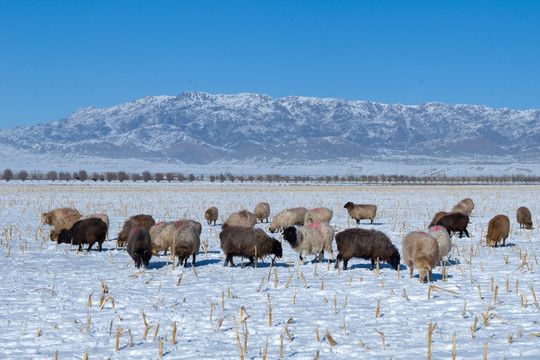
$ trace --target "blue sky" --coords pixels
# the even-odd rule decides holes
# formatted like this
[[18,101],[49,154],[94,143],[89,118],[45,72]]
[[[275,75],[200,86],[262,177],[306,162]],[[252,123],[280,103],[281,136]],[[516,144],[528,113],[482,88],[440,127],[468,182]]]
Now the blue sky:
[[184,91],[203,91],[215,94],[254,92],[280,97],[292,95],[367,100],[388,103],[417,104],[434,101],[450,104],[465,103],[517,109],[540,108],[540,1],[203,1],[53,1],[0,0],[0,129],[56,121],[85,106],[107,107],[150,95],[176,95]]

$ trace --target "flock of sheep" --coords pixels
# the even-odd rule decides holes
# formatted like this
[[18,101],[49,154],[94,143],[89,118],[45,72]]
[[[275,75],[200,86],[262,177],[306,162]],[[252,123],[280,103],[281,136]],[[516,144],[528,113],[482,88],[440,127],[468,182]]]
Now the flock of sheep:
[[[302,263],[308,255],[314,255],[319,262],[324,259],[324,251],[328,252],[331,262],[335,261],[336,269],[342,261],[344,271],[352,257],[370,260],[372,270],[376,261],[385,261],[397,270],[401,260],[409,268],[411,278],[415,267],[418,271],[420,282],[431,281],[433,269],[452,249],[451,234],[455,232],[469,237],[467,227],[474,203],[469,197],[461,201],[449,212],[438,212],[434,217],[427,232],[413,231],[407,234],[402,241],[402,260],[399,252],[383,232],[372,229],[350,228],[334,234],[334,229],[330,224],[333,214],[332,210],[323,207],[309,210],[303,207],[286,209],[275,215],[269,226],[270,233],[281,232],[284,239],[299,256]],[[117,239],[117,247],[125,247],[137,267],[148,266],[151,257],[170,250],[172,257],[178,257],[178,264],[186,266],[190,257],[194,266],[200,247],[201,223],[188,219],[156,223],[152,215],[138,214],[126,220]],[[244,210],[231,214],[223,224],[219,235],[221,247],[225,256],[225,265],[235,266],[233,256],[239,256],[249,259],[249,266],[266,255],[275,255],[273,262],[283,254],[282,243],[259,228],[254,228],[257,222],[269,222],[270,205],[261,201],[252,212]],[[82,249],[82,244],[88,244],[88,252],[96,242],[100,251],[108,233],[109,219],[106,214],[92,214],[84,217],[74,208],[58,208],[42,214],[42,223],[51,226],[50,239],[59,243],[70,243]],[[486,242],[487,246],[497,246],[501,241],[504,246],[510,230],[510,219],[505,215],[496,215],[489,221]],[[360,220],[369,219],[372,225],[377,211],[377,205],[347,202],[344,206],[350,217],[360,224]],[[531,212],[525,207],[520,207],[515,214],[520,227],[532,229]],[[203,214],[209,225],[216,225],[219,213],[217,207],[211,207]],[[338,253],[335,259],[332,245],[335,237]]]

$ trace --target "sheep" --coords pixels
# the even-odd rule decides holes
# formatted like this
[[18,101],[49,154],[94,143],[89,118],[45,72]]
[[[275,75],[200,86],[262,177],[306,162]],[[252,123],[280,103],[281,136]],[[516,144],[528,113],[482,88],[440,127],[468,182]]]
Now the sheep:
[[137,268],[143,266],[147,267],[152,256],[152,247],[150,234],[148,230],[143,227],[137,226],[132,228],[129,234],[127,242],[127,251],[133,260]]
[[432,270],[436,265],[440,258],[439,247],[436,239],[425,232],[413,231],[406,235],[402,243],[403,262],[410,268],[410,276],[412,279],[414,266],[418,269],[419,275],[419,281],[422,283],[427,276],[427,282],[432,281]]
[[150,230],[152,245],[152,251],[155,256],[160,252],[164,250],[164,255],[167,255],[168,249],[172,247],[178,229],[182,229],[188,227],[194,230],[198,237],[200,237],[202,227],[200,223],[196,221],[188,219],[179,220],[170,222],[161,222],[153,226]]
[[503,246],[505,246],[505,242],[509,235],[510,226],[510,222],[509,218],[505,215],[496,215],[489,221],[488,225],[488,229],[486,237],[486,245],[489,246],[497,247],[499,242],[502,240],[503,242]]
[[428,228],[435,226],[438,221],[444,216],[450,213],[443,211],[438,211],[434,216],[431,222],[428,226]]
[[255,215],[247,210],[241,210],[230,215],[228,219],[222,224],[222,230],[224,230],[228,227],[233,226],[240,226],[248,228],[252,228],[257,222]]
[[183,219],[174,221],[176,228],[178,228],[184,226],[189,226],[193,228],[197,231],[198,235],[200,236],[202,232],[202,225],[198,222],[194,220],[188,219]]
[[288,209],[282,211],[276,215],[274,217],[269,227],[269,232],[273,233],[277,231],[282,231],[286,227],[294,225],[297,217],[297,214],[292,211]]
[[315,208],[310,210],[306,212],[304,219],[304,225],[308,225],[310,224],[319,222],[330,223],[331,219],[332,219],[333,213],[330,209],[323,207],[319,208]]
[[279,258],[282,258],[282,247],[281,243],[272,237],[268,236],[262,229],[239,227],[240,226],[230,226],[222,231],[219,235],[221,247],[226,257],[224,265],[230,264],[231,267],[234,267],[233,256],[240,256],[248,258],[251,261],[246,265],[250,265],[257,261],[257,258],[272,254]]
[[326,250],[330,255],[330,262],[334,262],[334,256],[332,248],[333,230],[329,224],[317,222],[306,226],[292,226],[286,227],[283,231],[283,239],[289,243],[293,249],[295,251],[300,254],[300,259],[302,263],[307,255],[314,254],[316,255],[316,259],[320,262],[324,259],[324,251]]
[[218,218],[218,210],[215,206],[211,206],[213,207],[208,208],[205,213],[204,216],[208,223],[208,225],[211,225],[212,221],[214,222],[214,227],[216,224],[216,222]]
[[181,265],[187,266],[187,261],[190,255],[192,257],[192,266],[195,266],[196,256],[199,250],[200,246],[200,235],[195,227],[189,225],[191,224],[184,223],[177,228],[174,237],[174,255],[178,257],[178,264]]
[[470,238],[469,232],[467,230],[467,226],[469,222],[469,216],[459,213],[448,213],[448,214],[440,218],[435,225],[440,225],[446,228],[449,233],[454,232],[459,232],[459,237],[462,239],[463,233]]
[[464,203],[460,202],[454,206],[452,210],[452,212],[456,213],[460,213],[464,215],[469,216],[469,212],[468,212],[467,208]]
[[372,225],[376,216],[377,206],[372,204],[355,204],[351,202],[347,202],[344,206],[345,209],[347,209],[348,213],[352,218],[356,220],[356,224],[359,224],[361,219],[370,219]]
[[54,228],[50,232],[50,238],[52,241],[56,241],[61,231],[70,229],[77,221],[81,220],[81,214],[78,212],[70,213],[60,218],[57,218],[54,224]]
[[98,243],[100,253],[102,250],[102,244],[105,239],[107,228],[106,224],[101,219],[95,218],[89,218],[87,219],[77,221],[69,230],[65,229],[61,230],[58,236],[58,243],[70,243],[79,245],[79,250],[83,250],[82,245],[88,243],[87,251],[90,251],[94,243]]
[[459,202],[461,203],[465,206],[469,215],[469,217],[471,213],[475,206],[475,205],[472,199],[470,198],[467,198],[463,199]]
[[533,227],[532,219],[531,218],[531,214],[528,208],[526,207],[519,207],[517,210],[516,214],[517,222],[519,223],[520,227],[521,228],[525,227],[527,229],[532,229]]
[[83,216],[81,219],[92,218],[98,218],[102,220],[107,226],[107,234],[106,238],[108,239],[108,232],[110,225],[109,217],[107,214],[103,213],[93,213],[95,214],[91,214]]
[[304,219],[308,209],[303,207],[297,207],[295,208],[291,208],[287,210],[289,210],[296,214],[296,217],[293,225],[297,225],[300,226],[304,225]]
[[339,260],[343,260],[343,270],[347,270],[347,263],[353,257],[371,260],[371,270],[373,270],[375,262],[377,258],[381,261],[386,261],[397,271],[400,261],[400,256],[398,251],[385,234],[376,230],[370,230],[358,228],[351,228],[340,232],[335,235],[337,247],[339,252],[337,256],[337,261],[335,268],[339,267]]
[[268,220],[270,213],[270,207],[268,203],[264,202],[259,202],[261,203],[257,204],[253,212],[256,217],[256,219],[262,223],[265,219],[268,224]]
[[452,248],[452,243],[451,238],[448,232],[444,227],[439,225],[440,226],[434,226],[429,228],[428,234],[436,239],[439,247],[439,261],[442,261],[442,258],[448,254]]
[[118,235],[117,242],[117,246],[120,247],[126,246],[125,245],[131,229],[136,226],[140,226],[145,227],[148,231],[154,224],[155,226],[155,221],[151,215],[141,214],[129,217],[124,224],[122,230]]
[[62,218],[71,214],[79,214],[79,219],[81,215],[77,209],[67,207],[65,208],[57,208],[50,211],[42,214],[41,219],[43,225],[49,225],[54,226],[58,220]]

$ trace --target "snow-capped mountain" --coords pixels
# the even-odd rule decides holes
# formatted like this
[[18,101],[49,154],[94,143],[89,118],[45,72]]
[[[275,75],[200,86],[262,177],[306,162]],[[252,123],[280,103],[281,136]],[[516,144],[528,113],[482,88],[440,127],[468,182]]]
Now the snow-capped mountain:
[[0,131],[0,142],[4,152],[33,154],[55,160],[88,156],[105,159],[137,159],[164,163],[205,164],[228,162],[258,164],[320,161],[343,162],[367,160],[413,162],[442,162],[449,161],[515,163],[539,162],[540,156],[540,110],[522,110],[498,109],[474,105],[459,105],[451,106],[440,103],[427,103],[419,105],[384,104],[367,101],[351,101],[329,98],[287,97],[275,99],[266,95],[255,94],[215,95],[199,92],[186,92],[175,96],[152,96],[104,109],[92,107],[79,109],[66,118],[52,123],[26,127],[17,127]]

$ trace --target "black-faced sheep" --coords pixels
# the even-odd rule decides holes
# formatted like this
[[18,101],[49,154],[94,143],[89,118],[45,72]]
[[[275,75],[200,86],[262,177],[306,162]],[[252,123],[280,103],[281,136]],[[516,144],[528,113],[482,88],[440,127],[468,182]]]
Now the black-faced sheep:
[[509,218],[505,215],[496,215],[489,221],[488,225],[488,229],[486,237],[486,245],[489,246],[497,247],[499,242],[502,240],[504,246],[505,246],[505,242],[509,235],[510,226],[510,222]]
[[324,251],[327,251],[330,255],[330,262],[334,262],[334,257],[332,247],[333,235],[334,235],[332,227],[327,223],[322,223],[318,222],[305,226],[292,226],[286,227],[283,231],[283,239],[289,243],[293,249],[295,251],[300,254],[300,260],[303,262],[307,255],[314,254],[320,263],[324,258]]
[[356,224],[359,224],[361,219],[370,219],[372,225],[376,216],[377,206],[372,204],[355,204],[351,202],[347,202],[344,206],[345,209],[347,209],[348,213],[352,218],[356,220]]
[[77,209],[67,207],[65,208],[57,208],[50,211],[42,214],[41,219],[43,225],[48,225],[55,226],[55,223],[60,219],[71,214],[78,214],[80,218],[81,215]]
[[82,250],[82,244],[88,244],[88,252],[97,241],[100,253],[102,250],[102,243],[104,242],[107,230],[107,226],[101,219],[93,218],[77,221],[69,230],[63,229],[59,234],[58,239],[58,243],[71,243],[79,246],[79,249]]
[[50,232],[50,238],[52,241],[56,241],[61,231],[70,229],[75,223],[81,219],[81,215],[77,212],[78,213],[71,213],[64,216],[60,218],[57,218],[54,224],[54,228]]
[[315,208],[310,210],[306,212],[304,219],[304,225],[308,225],[310,224],[319,222],[330,223],[331,220],[333,215],[333,211],[327,208],[323,207],[319,208]]
[[222,224],[222,231],[231,226],[239,226],[248,228],[252,228],[257,222],[257,220],[254,214],[247,210],[241,210],[230,215],[228,219]]
[[519,223],[520,227],[521,228],[525,227],[527,229],[531,229],[533,228],[533,224],[530,211],[527,207],[519,207],[517,210],[516,214],[517,222]]
[[192,266],[195,266],[196,256],[199,250],[200,246],[200,235],[195,227],[191,226],[188,224],[184,224],[179,226],[176,230],[174,237],[173,243],[174,247],[174,254],[178,259],[178,264],[181,265],[187,266],[187,261],[190,256],[192,256]]
[[428,226],[428,227],[432,227],[435,226],[438,221],[444,216],[448,214],[448,212],[442,211],[438,211],[434,216],[431,222]]
[[219,235],[222,249],[226,257],[224,267],[228,264],[234,268],[233,256],[240,256],[248,258],[251,261],[246,265],[252,265],[257,258],[272,254],[280,258],[282,257],[282,246],[280,242],[269,236],[261,229],[248,228],[235,226],[231,226],[222,231]]
[[121,247],[125,246],[127,239],[132,228],[136,226],[140,226],[145,227],[148,231],[154,224],[155,226],[155,221],[151,215],[141,214],[129,217],[124,224],[122,230],[118,235],[117,242],[117,246]]
[[452,243],[451,238],[447,230],[443,226],[437,225],[439,226],[433,226],[429,228],[428,233],[431,236],[436,239],[439,247],[439,262],[445,256],[449,253],[452,248]]
[[437,221],[436,225],[440,225],[446,228],[449,233],[454,232],[459,232],[459,237],[462,238],[464,232],[470,239],[469,231],[468,233],[467,228],[469,221],[469,217],[463,214],[459,213],[449,213],[442,217]]
[[214,205],[206,210],[204,217],[207,221],[207,222],[209,226],[213,221],[214,223],[214,227],[216,224],[216,222],[218,218],[218,214],[219,214],[218,210]]
[[[373,270],[376,259],[387,262],[397,271],[400,261],[400,256],[398,251],[385,234],[379,231],[373,230],[369,230],[358,228],[351,228],[337,233],[335,237],[338,250],[337,260],[343,260],[343,270],[347,270],[347,263],[353,257],[371,260],[371,270]],[[335,267],[338,267],[339,261]]]
[[269,230],[272,234],[277,231],[282,231],[286,227],[294,225],[297,217],[296,213],[288,209],[282,211],[274,216],[273,220],[269,226]]
[[253,212],[256,217],[257,221],[260,221],[261,223],[266,220],[267,223],[270,213],[270,207],[268,203],[264,202],[259,202],[261,203],[257,204]]
[[430,282],[432,278],[432,270],[436,265],[439,260],[439,247],[436,239],[424,232],[414,231],[406,235],[402,243],[403,262],[410,268],[410,276],[412,279],[414,266],[418,269],[419,275],[419,281],[423,282],[426,277],[428,282]]
[[133,260],[137,268],[143,266],[147,267],[152,256],[152,247],[150,233],[146,228],[137,226],[132,228],[128,237],[127,244],[127,251]]

